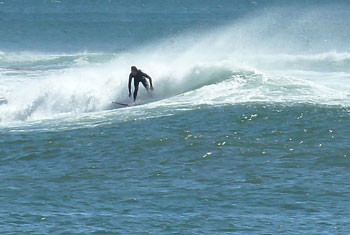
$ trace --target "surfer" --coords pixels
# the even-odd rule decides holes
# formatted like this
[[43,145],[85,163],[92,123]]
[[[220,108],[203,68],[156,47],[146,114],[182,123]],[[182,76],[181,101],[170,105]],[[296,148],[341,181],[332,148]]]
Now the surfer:
[[[136,66],[131,66],[131,72],[129,76],[128,88],[129,90],[129,97],[131,97],[131,82],[133,77],[134,79],[134,91],[133,95],[134,101],[135,103],[138,91],[139,83],[141,82],[148,92],[149,88],[151,90],[153,90],[152,80],[150,76],[138,69],[137,68]],[[145,78],[149,79],[150,87],[146,79]]]

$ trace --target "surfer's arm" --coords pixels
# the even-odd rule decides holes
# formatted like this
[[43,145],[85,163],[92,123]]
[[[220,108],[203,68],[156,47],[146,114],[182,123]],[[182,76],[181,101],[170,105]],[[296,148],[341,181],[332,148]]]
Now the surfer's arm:
[[143,76],[149,79],[151,89],[153,89],[152,79],[148,74],[144,73],[143,72]]
[[129,92],[129,96],[131,96],[131,84],[132,78],[132,74],[130,74],[129,77],[128,88]]
[[153,90],[153,86],[151,77],[148,77],[150,83],[150,87],[152,91]]

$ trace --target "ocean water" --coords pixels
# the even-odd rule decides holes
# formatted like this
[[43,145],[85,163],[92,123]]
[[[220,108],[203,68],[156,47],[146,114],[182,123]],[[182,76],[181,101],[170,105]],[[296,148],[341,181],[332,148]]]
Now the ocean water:
[[[0,8],[0,234],[283,234],[348,234],[350,230],[350,146],[350,4],[346,1],[201,1],[117,1],[1,0]],[[128,97],[127,83],[131,65],[135,65],[152,76],[155,90],[148,93],[141,86],[136,106],[119,107],[111,101],[133,103]]]

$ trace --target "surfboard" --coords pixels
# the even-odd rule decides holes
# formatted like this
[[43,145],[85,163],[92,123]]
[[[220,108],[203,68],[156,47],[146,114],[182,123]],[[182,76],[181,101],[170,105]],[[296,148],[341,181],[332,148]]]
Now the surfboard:
[[123,106],[131,106],[129,104],[117,102],[115,101],[114,101],[111,103],[117,104]]

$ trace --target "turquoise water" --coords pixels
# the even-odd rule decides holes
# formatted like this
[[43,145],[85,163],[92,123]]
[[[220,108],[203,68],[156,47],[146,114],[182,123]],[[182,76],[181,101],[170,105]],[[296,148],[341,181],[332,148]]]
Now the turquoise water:
[[[119,1],[81,2],[54,1],[2,1],[0,8],[0,35],[2,39],[0,48],[0,234],[167,234],[171,233],[192,234],[349,234],[349,209],[350,105],[348,29],[350,6],[345,2],[311,1],[307,4],[300,2],[288,6],[278,1],[251,2],[247,1],[217,2],[136,1],[131,3]],[[114,100],[131,103],[127,95],[127,82],[130,65],[136,65],[153,77],[155,89],[151,94],[141,88],[137,106],[121,107],[110,102]]]
[[[268,233],[272,232],[295,233],[347,233],[349,228],[348,221],[349,163],[349,110],[337,107],[320,107],[313,105],[299,105],[295,106],[247,104],[242,105],[214,107],[206,106],[195,107],[191,110],[173,110],[163,116],[125,120],[118,120],[115,116],[123,113],[106,113],[103,118],[88,121],[91,127],[86,126],[75,129],[58,130],[54,121],[49,121],[43,126],[55,126],[50,130],[40,130],[44,124],[34,125],[30,131],[8,129],[3,131],[1,159],[2,194],[1,203],[2,232],[59,233],[142,233],[146,231],[152,233],[211,233],[234,232]],[[88,120],[75,120],[75,126]]]

